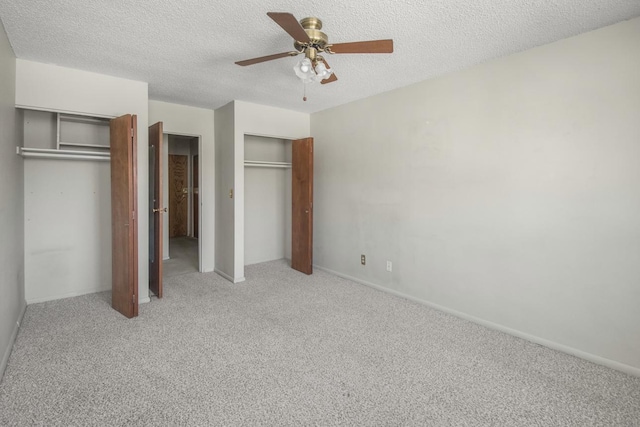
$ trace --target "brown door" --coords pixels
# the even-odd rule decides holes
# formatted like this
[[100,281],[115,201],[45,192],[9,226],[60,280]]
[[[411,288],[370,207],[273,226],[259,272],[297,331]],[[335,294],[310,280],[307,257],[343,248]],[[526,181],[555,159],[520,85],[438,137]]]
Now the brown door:
[[138,290],[137,205],[137,115],[126,115],[110,121],[111,208],[112,212],[112,307],[127,317],[131,318],[138,315]]
[[292,141],[292,243],[291,264],[292,268],[307,274],[312,274],[313,215],[313,137]]
[[193,157],[192,175],[193,189],[193,237],[198,239],[199,227],[199,194],[198,175],[199,167],[198,158],[198,154]]
[[188,181],[187,168],[188,156],[184,155],[169,155],[169,237],[187,236],[188,206]]
[[149,288],[158,298],[162,298],[163,288],[162,278],[163,246],[163,217],[166,210],[163,206],[162,187],[162,161],[163,123],[159,122],[149,127],[149,243]]

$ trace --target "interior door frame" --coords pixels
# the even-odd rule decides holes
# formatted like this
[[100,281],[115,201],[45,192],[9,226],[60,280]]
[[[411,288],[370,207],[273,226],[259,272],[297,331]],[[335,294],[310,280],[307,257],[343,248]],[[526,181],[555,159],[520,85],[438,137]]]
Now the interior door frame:
[[[198,244],[198,271],[203,272],[202,252],[203,236],[202,219],[204,215],[202,210],[203,202],[203,187],[207,188],[209,186],[202,180],[202,136],[199,134],[192,134],[181,132],[175,132],[165,129],[163,131],[163,142],[164,140],[164,136],[171,136],[169,135],[197,138],[198,140],[197,147],[198,145],[198,171],[199,193],[199,210],[198,227],[199,231]],[[163,196],[168,204],[168,194],[164,192],[164,188],[168,191],[168,167],[169,143],[167,137],[167,146],[163,154],[163,167],[166,166],[167,171],[163,183]],[[165,223],[165,227],[168,231],[168,212]],[[169,243],[168,239],[165,239],[164,243],[168,249],[169,247]],[[211,243],[215,246],[215,240]],[[165,181],[167,184],[165,187]]]

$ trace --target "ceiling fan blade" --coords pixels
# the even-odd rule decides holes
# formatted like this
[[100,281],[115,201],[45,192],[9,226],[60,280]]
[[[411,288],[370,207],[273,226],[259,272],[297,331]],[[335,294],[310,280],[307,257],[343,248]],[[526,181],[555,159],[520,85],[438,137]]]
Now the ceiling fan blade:
[[311,41],[304,29],[293,15],[289,13],[269,12],[266,14],[272,19],[288,33],[293,39],[297,41],[309,43]]
[[[337,76],[333,72],[328,78],[321,81],[321,84],[327,84],[335,81],[338,80]],[[330,69],[330,67],[324,58],[323,57],[322,61],[327,69]]]
[[293,52],[285,52],[261,57],[240,61],[234,63],[241,66],[246,66],[255,64],[268,61],[277,59],[289,56],[293,56],[297,54]]
[[371,53],[393,53],[393,40],[389,39],[384,40],[379,40],[355,42],[333,44],[329,46],[330,52],[338,54]]
[[327,84],[338,80],[337,75],[336,77],[335,73],[332,73],[330,77],[326,79],[321,81],[321,84]]

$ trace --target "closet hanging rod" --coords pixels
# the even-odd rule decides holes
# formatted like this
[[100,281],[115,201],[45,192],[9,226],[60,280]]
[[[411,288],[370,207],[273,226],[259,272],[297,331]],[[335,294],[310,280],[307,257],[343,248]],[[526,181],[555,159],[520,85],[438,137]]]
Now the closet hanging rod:
[[81,147],[92,148],[104,150],[104,149],[108,150],[110,149],[110,145],[95,144],[84,143],[64,142],[60,141],[59,144],[60,146],[64,146]]
[[283,162],[278,162],[258,161],[254,161],[246,160],[244,163],[245,167],[259,167],[282,168],[291,168],[291,163]]
[[21,147],[17,147],[17,154],[25,158],[40,158],[57,159],[80,160],[89,160],[110,161],[110,153],[104,153],[85,151],[62,150],[29,148]]
[[289,165],[279,165],[259,164],[255,164],[245,163],[245,167],[249,167],[268,168],[277,168],[288,169],[292,167]]

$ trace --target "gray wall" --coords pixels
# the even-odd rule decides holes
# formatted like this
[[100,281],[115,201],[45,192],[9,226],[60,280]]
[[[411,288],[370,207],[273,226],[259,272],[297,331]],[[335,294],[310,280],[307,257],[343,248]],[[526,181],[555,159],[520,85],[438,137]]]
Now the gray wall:
[[[639,18],[428,81],[311,115],[311,127],[315,142],[314,264],[338,273],[422,301],[485,324],[640,375],[640,151],[640,22]],[[360,254],[367,254],[367,266],[360,266]],[[393,261],[393,272],[386,271],[386,260]]]
[[18,328],[18,323],[26,306],[24,294],[24,222],[23,159],[16,155],[15,147],[22,144],[22,114],[14,108],[15,98],[15,58],[3,28],[0,22],[0,168],[2,175],[0,182],[0,237],[0,308],[0,380],[4,372]]

